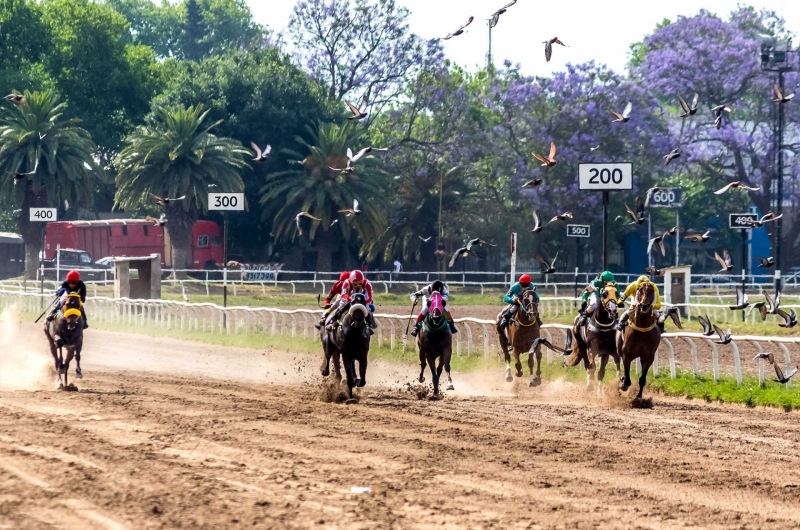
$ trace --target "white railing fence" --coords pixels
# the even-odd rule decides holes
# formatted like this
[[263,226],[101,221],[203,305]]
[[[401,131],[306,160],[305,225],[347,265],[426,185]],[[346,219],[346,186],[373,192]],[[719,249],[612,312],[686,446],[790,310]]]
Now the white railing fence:
[[[87,314],[92,322],[196,332],[214,334],[260,333],[271,336],[278,335],[313,339],[318,333],[314,326],[320,317],[320,311],[305,309],[288,309],[256,307],[223,307],[213,304],[196,304],[172,301],[120,299],[97,297],[86,299]],[[720,346],[709,338],[697,333],[680,331],[664,334],[653,367],[653,373],[657,376],[660,370],[659,357],[666,350],[670,378],[676,378],[679,362],[698,377],[709,368],[715,382],[720,379]],[[485,357],[500,356],[494,321],[466,317],[455,320],[461,332],[455,335],[456,356],[481,354]],[[800,343],[800,337],[735,336],[729,346],[733,364],[732,371],[738,384],[742,383],[743,366],[739,346],[750,345],[758,352],[763,352],[765,346],[782,351],[786,372],[793,366],[789,345]],[[375,317],[378,327],[374,338],[379,346],[392,349],[415,350],[415,344],[404,336],[409,316],[377,313]],[[41,312],[46,305],[53,300],[51,295],[2,290],[0,294],[0,309],[15,306],[20,310],[29,314]],[[541,334],[554,344],[564,346],[570,326],[561,324],[544,324]],[[758,360],[758,379],[761,384],[765,379],[764,360]],[[546,348],[545,353],[546,362],[551,363],[561,356]],[[690,351],[676,356],[676,348],[683,343]],[[637,360],[637,375],[641,369]]]

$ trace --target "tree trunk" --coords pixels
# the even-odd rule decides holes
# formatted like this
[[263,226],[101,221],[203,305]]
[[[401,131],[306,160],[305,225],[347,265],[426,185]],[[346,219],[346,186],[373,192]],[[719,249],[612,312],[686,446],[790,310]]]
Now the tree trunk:
[[316,272],[328,272],[332,271],[333,234],[333,231],[324,231],[318,229],[315,235],[316,261]]
[[[197,212],[193,207],[188,211],[184,209],[181,204],[171,204],[165,208],[167,223],[166,227],[169,232],[170,238],[173,248],[173,262],[172,267],[176,270],[189,268],[190,264],[193,226],[197,218]],[[176,272],[176,277],[180,279],[185,279],[187,275],[185,271]]]
[[30,184],[28,181],[26,193],[24,197],[18,222],[19,231],[23,238],[25,246],[25,276],[29,279],[36,279],[37,273],[39,266],[39,254],[42,249],[42,233],[43,223],[30,221],[29,209],[33,207],[42,207],[46,206],[46,201],[43,193],[37,196],[31,190]]

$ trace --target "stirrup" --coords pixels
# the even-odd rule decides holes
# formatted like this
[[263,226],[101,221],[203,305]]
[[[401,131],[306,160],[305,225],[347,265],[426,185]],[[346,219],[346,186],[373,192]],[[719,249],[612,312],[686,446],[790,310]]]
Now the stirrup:
[[420,327],[415,324],[415,325],[411,331],[410,334],[411,336],[415,337],[418,335],[420,328]]

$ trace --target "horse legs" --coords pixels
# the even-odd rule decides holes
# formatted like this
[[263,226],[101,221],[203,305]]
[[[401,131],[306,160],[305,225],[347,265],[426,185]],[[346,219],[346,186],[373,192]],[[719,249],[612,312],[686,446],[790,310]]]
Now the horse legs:
[[523,377],[524,374],[522,370],[522,364],[520,360],[520,354],[516,347],[515,349],[514,347],[514,354],[516,374],[517,377]]
[[446,348],[442,356],[442,361],[445,370],[447,374],[448,381],[447,390],[454,390],[451,374],[450,362],[452,354],[452,348]]
[[587,389],[591,389],[593,383],[596,379],[596,370],[595,355],[592,351],[588,351],[587,356],[584,360],[584,366],[587,371]]
[[646,383],[647,375],[649,369],[653,361],[645,362],[643,359],[642,364],[642,371],[641,375],[639,379],[639,389],[637,397],[641,399],[643,395],[643,391]]
[[322,377],[328,377],[330,374],[330,366],[331,354],[330,350],[331,346],[329,343],[329,339],[325,338],[324,337],[323,341],[323,360],[320,368]]
[[[341,352],[336,347],[333,351],[332,356],[336,381],[341,382],[343,379],[341,371]],[[345,370],[346,372],[346,365]]]
[[80,365],[81,354],[82,348],[82,338],[78,343],[75,348],[75,355],[74,357],[76,361],[77,366],[76,367],[76,379],[82,379],[82,371]]
[[628,390],[631,385],[630,370],[631,360],[626,356],[623,357],[624,373],[621,383],[621,390],[624,392]]
[[353,359],[349,359],[345,358],[343,362],[345,371],[349,397],[352,399],[353,397],[353,389],[356,383],[355,368],[355,362]]
[[439,378],[441,371],[441,365],[437,371],[435,358],[429,355],[430,356],[426,356],[426,360],[429,367],[432,375],[434,394],[435,398],[439,396]]
[[601,393],[607,365],[609,358],[609,354],[601,355],[600,362],[600,366],[597,375],[597,397],[600,397]]
[[362,358],[359,361],[359,376],[356,380],[356,386],[360,388],[366,386],[366,375],[368,363],[367,354],[364,354]]
[[62,363],[64,378],[64,386],[67,387],[69,386],[68,381],[68,373],[69,365],[74,356],[74,351],[72,347],[67,347],[67,353],[66,358],[63,364]]
[[505,378],[507,382],[512,382],[513,380],[511,369],[510,365],[511,357],[510,353],[508,349],[504,349],[504,356],[506,364],[505,374]]
[[[528,362],[530,373],[531,373],[530,386],[539,386],[541,383],[541,363],[542,355],[540,347],[537,347],[534,353],[529,353]],[[536,372],[535,377],[533,373],[534,354],[536,358]]]
[[421,370],[418,380],[420,384],[425,382],[424,372],[427,365],[426,354],[424,350],[421,347],[419,353],[419,358]]

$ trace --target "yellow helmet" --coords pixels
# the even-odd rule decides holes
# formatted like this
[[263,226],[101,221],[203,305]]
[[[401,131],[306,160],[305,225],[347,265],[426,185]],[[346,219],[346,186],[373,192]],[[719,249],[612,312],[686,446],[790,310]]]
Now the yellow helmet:
[[641,283],[650,282],[650,280],[648,276],[642,275],[637,279],[637,283]]

